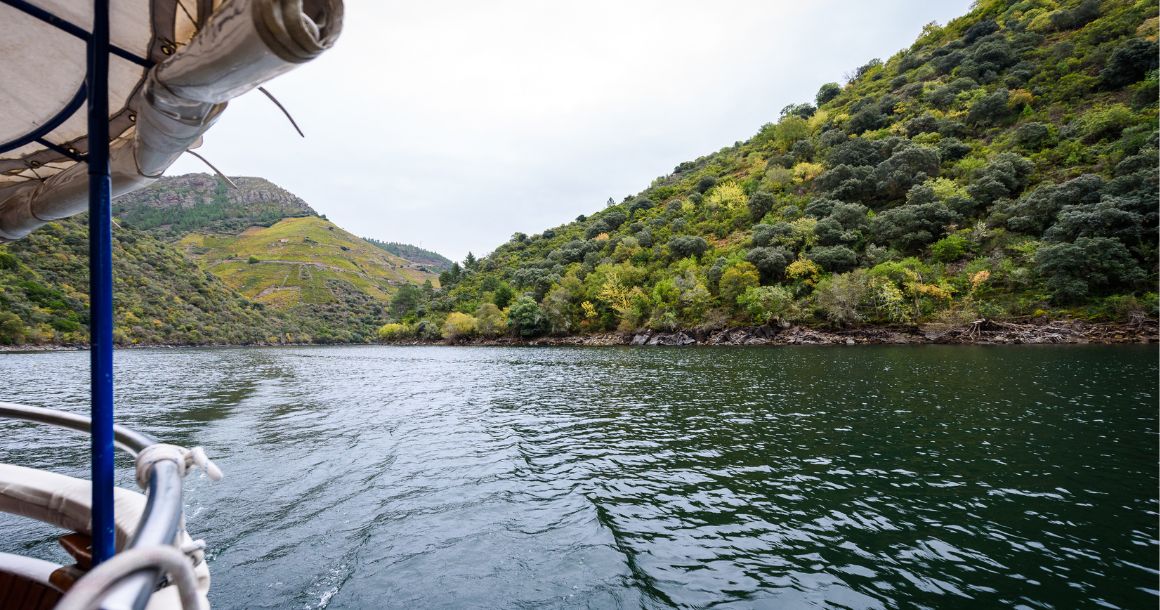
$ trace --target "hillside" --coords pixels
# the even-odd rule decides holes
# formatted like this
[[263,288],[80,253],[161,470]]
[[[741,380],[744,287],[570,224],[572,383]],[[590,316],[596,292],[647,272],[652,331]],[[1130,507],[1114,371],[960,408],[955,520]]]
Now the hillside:
[[148,188],[117,199],[114,206],[117,217],[126,225],[141,228],[169,242],[236,291],[299,324],[301,333],[316,341],[362,341],[372,338],[400,284],[437,282],[437,276],[427,270],[427,264],[395,256],[342,229],[320,216],[302,199],[262,178],[234,177],[235,189],[216,177],[200,174],[164,178]]
[[272,309],[283,311],[295,320],[316,320],[327,328],[370,334],[385,317],[385,309],[397,288],[404,284],[421,284],[435,280],[435,276],[420,269],[421,265],[395,256],[374,246],[319,217],[286,218],[269,227],[252,227],[237,235],[210,235],[191,233],[177,242],[177,246],[228,285],[247,297]]
[[[116,341],[121,344],[178,344],[279,342],[302,340],[295,325],[242,296],[164,242],[131,227],[114,230],[114,252]],[[87,225],[84,216],[49,224],[22,240],[0,247],[0,344],[83,344],[88,342],[88,312]]]
[[163,178],[150,187],[118,197],[113,203],[113,212],[122,224],[145,230],[166,240],[177,239],[191,232],[214,233],[239,233],[252,226],[269,226],[285,218],[317,215],[313,209],[302,199],[262,178],[246,177],[231,177],[238,188],[233,188],[219,178],[205,174],[190,174],[181,176]]
[[[234,178],[236,189],[209,175],[196,174],[163,178],[150,187],[115,200],[116,340],[122,344],[222,344],[298,342],[362,342],[373,338],[401,286],[414,284],[414,291],[427,295],[435,289],[419,287],[438,278],[424,264],[398,257],[347,232],[317,214],[305,201],[261,178]],[[0,246],[0,344],[87,343],[87,235],[83,217],[51,224],[16,243]]]
[[387,338],[517,334],[525,337],[636,329],[704,329],[770,324],[839,327],[870,325],[958,324],[977,319],[1076,318],[1103,321],[1157,315],[1157,3],[1153,0],[1030,0],[1022,2],[979,1],[968,14],[941,27],[932,23],[910,47],[883,61],[875,59],[856,69],[848,84],[822,83],[815,100],[789,106],[751,138],[681,165],[625,201],[533,236],[517,234],[487,257],[445,272],[445,289],[427,300],[416,298],[380,333]]

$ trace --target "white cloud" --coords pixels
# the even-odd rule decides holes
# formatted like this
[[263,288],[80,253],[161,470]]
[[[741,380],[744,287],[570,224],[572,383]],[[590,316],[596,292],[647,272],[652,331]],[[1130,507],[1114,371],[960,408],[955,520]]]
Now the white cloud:
[[[945,22],[969,9],[969,0],[899,0],[891,3],[838,0],[802,2],[729,0],[714,2],[632,0],[561,3],[522,1],[392,3],[348,0],[343,37],[331,52],[268,86],[302,125],[308,139],[300,140],[272,104],[256,92],[234,102],[199,151],[229,174],[263,176],[304,197],[316,209],[352,232],[381,239],[421,244],[455,258],[487,252],[516,232],[534,233],[602,208],[604,201],[637,192],[677,164],[747,138],[788,103],[811,100],[819,85],[837,79],[874,56],[884,58],[909,45],[927,21]],[[188,155],[170,170],[170,175],[206,169]]]

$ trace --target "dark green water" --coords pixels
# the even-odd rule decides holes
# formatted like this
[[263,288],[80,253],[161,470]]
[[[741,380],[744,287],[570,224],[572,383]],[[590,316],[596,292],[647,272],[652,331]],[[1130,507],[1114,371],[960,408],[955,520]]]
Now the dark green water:
[[[539,608],[544,607],[1155,608],[1159,601],[1157,348],[1133,347],[917,347],[670,349],[333,348],[134,351],[118,355],[122,421],[179,443],[204,445],[228,474],[220,484],[194,478],[187,483],[189,527],[211,547],[215,608]],[[86,353],[0,354],[0,399],[80,410],[86,402]],[[46,440],[26,425],[0,424],[0,460],[83,472],[85,447],[70,436]],[[0,550],[30,550],[58,557],[48,529],[0,519]]]

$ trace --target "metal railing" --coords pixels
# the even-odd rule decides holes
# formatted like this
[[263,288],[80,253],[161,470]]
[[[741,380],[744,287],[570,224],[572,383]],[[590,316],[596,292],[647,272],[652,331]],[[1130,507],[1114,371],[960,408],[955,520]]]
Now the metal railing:
[[[147,500],[140,522],[125,549],[132,549],[163,545],[173,545],[179,532],[183,515],[182,500],[182,476],[176,463],[169,461],[159,461],[154,464],[146,494]],[[108,591],[100,605],[103,610],[141,610],[146,606],[161,577],[161,571],[157,569],[146,569],[128,575]],[[85,433],[90,431],[90,421],[81,415],[38,407],[0,402],[0,418],[13,419],[50,425]],[[114,425],[114,440],[117,447],[134,456],[144,448],[159,443],[153,437],[119,425]]]

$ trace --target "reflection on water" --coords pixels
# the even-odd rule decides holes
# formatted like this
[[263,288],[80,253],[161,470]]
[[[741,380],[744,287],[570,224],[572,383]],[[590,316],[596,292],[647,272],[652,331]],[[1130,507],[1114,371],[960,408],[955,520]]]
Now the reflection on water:
[[[1152,347],[993,348],[929,347],[709,349],[419,348],[362,347],[135,351],[118,354],[119,421],[173,442],[204,445],[228,474],[222,483],[191,479],[186,486],[190,529],[211,544],[215,608],[367,607],[850,607],[1155,607],[1157,603],[1157,353]],[[0,399],[83,411],[87,396],[87,353],[0,354]],[[0,460],[80,474],[86,467],[85,445],[66,435],[41,436],[25,424],[0,423]],[[31,550],[60,558],[50,528],[4,518],[0,551]]]

